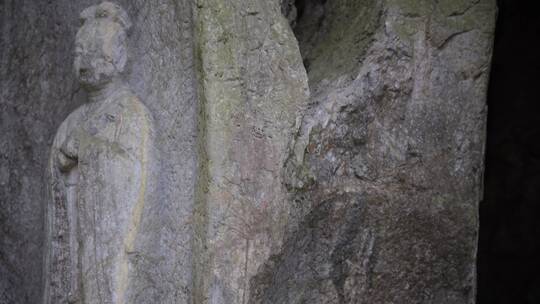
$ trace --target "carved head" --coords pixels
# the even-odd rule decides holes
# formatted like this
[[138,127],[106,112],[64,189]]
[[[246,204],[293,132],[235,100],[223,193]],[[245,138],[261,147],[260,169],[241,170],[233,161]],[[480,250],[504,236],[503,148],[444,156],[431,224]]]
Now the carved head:
[[77,77],[82,85],[89,89],[97,89],[110,82],[123,71],[127,61],[127,32],[131,25],[126,12],[119,6],[110,2],[104,2],[99,5],[92,6],[84,10],[81,14],[81,19],[82,25],[76,36],[76,45],[74,66]]

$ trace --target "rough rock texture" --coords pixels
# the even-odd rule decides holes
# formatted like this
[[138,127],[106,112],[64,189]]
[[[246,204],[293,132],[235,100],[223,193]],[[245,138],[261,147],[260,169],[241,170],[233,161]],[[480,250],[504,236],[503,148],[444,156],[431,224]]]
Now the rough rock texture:
[[[477,209],[481,191],[485,118],[485,95],[495,16],[494,0],[334,0],[187,0],[131,1],[118,1],[128,12],[134,25],[130,39],[131,63],[125,78],[154,117],[160,157],[157,205],[145,210],[140,244],[151,253],[140,257],[141,303],[474,303]],[[47,199],[45,171],[53,134],[65,117],[87,99],[72,75],[73,45],[79,11],[99,1],[87,0],[27,1],[0,1],[2,21],[1,47],[0,228],[0,303],[40,303],[43,242],[43,208]]]
[[338,1],[301,1],[295,28],[310,81],[311,99],[286,168],[286,178],[292,194],[291,204],[295,206],[282,250],[274,253],[265,266],[251,281],[252,303],[475,303],[475,261],[478,226],[477,213],[482,191],[483,150],[486,112],[485,99],[496,9],[494,1],[347,1]]
[[238,1],[200,0],[195,15],[197,22],[197,54],[200,61],[200,78],[201,126],[205,135],[200,137],[202,150],[206,158],[200,162],[201,175],[198,185],[200,193],[197,202],[197,224],[194,260],[196,276],[194,283],[194,303],[246,303],[249,299],[249,281],[268,257],[271,251],[279,250],[288,218],[290,205],[287,201],[287,191],[284,185],[281,172],[288,154],[289,145],[297,128],[296,121],[308,99],[307,77],[301,59],[299,48],[287,21],[282,15],[279,1],[258,0],[254,1]]
[[[100,1],[87,0],[31,1],[5,1],[0,2],[2,32],[0,49],[1,55],[1,76],[0,165],[0,226],[2,230],[0,243],[0,303],[40,303],[41,292],[44,229],[43,214],[47,199],[47,182],[45,175],[49,153],[54,134],[63,120],[86,99],[75,78],[72,67],[75,34],[80,24],[78,17],[83,9]],[[191,215],[196,171],[196,120],[197,106],[194,84],[191,1],[118,1],[127,11],[134,25],[130,37],[130,65],[126,74],[129,84],[149,109],[156,122],[156,145],[161,156],[159,168],[160,178],[157,188],[159,204],[150,210],[145,210],[146,219],[140,226],[145,235],[141,245],[153,250],[152,254],[141,258],[139,263],[145,263],[147,271],[139,276],[147,282],[140,287],[144,294],[138,301],[145,303],[185,303],[189,300],[190,278]]]

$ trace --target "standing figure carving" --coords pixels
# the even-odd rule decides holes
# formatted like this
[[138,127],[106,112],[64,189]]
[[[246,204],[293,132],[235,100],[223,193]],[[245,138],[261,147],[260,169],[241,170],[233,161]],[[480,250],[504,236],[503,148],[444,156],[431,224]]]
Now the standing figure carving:
[[51,151],[50,168],[52,198],[47,207],[47,242],[46,267],[44,275],[44,300],[45,304],[68,303],[133,303],[130,294],[135,266],[131,263],[133,256],[137,255],[136,243],[151,177],[150,168],[154,155],[152,151],[153,124],[149,111],[122,80],[121,75],[127,61],[127,34],[130,24],[126,12],[116,4],[106,2],[88,8],[81,13],[82,25],[76,36],[75,72],[82,87],[87,91],[89,101],[69,115],[58,129]]

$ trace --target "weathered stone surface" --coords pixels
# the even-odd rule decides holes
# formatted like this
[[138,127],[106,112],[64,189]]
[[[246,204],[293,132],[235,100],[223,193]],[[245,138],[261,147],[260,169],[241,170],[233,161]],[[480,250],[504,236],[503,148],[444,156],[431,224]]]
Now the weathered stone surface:
[[71,53],[73,49],[67,42],[73,39],[78,23],[75,18],[67,21],[54,4],[48,5],[43,2],[0,1],[2,31],[0,49],[1,56],[0,127],[2,134],[0,138],[0,147],[2,179],[0,189],[0,225],[2,229],[0,240],[0,303],[36,303],[40,297],[43,254],[43,223],[47,192],[45,174],[47,170],[47,161],[52,140],[58,126],[65,117],[81,103],[77,101],[77,92],[74,88],[75,80],[72,76],[72,65],[63,63],[68,58],[72,58]]
[[[136,251],[148,254],[135,256],[139,279],[135,303],[474,303],[477,204],[480,198],[485,119],[485,94],[496,8],[493,0],[434,1],[422,0],[341,0],[331,1],[249,0],[189,0],[131,1],[119,1],[133,21],[126,81],[155,119],[155,144],[159,157],[156,204],[144,210]],[[46,167],[54,132],[69,113],[85,102],[86,96],[72,76],[72,48],[80,11],[100,1],[89,0],[27,1],[0,1],[2,14],[1,68],[0,223],[3,232],[0,241],[0,303],[39,303],[43,245],[43,216],[46,203]]]
[[311,101],[295,143],[294,153],[288,161],[286,174],[295,207],[291,213],[297,219],[290,224],[282,251],[276,252],[251,282],[254,303],[475,303],[475,260],[478,222],[477,217],[482,181],[484,133],[486,112],[485,99],[495,15],[494,1],[353,1],[306,1],[302,15],[295,27],[310,79]]
[[269,256],[271,251],[281,247],[284,227],[288,220],[289,206],[281,173],[293,135],[297,129],[296,121],[307,101],[308,92],[307,79],[296,40],[286,20],[281,14],[280,1],[234,1],[200,0],[195,15],[197,22],[197,54],[200,61],[200,81],[201,123],[205,136],[200,138],[205,158],[201,163],[201,177],[198,184],[200,195],[197,202],[197,227],[195,238],[194,258],[196,277],[194,281],[194,303],[247,303],[249,299],[249,280]]
[[[97,0],[21,1],[0,1],[2,31],[1,42],[1,127],[0,146],[2,180],[0,190],[0,224],[2,231],[0,242],[0,303],[39,303],[41,298],[44,227],[44,210],[47,200],[47,161],[55,132],[67,115],[86,101],[86,97],[73,76],[73,48],[76,32],[80,25],[79,14],[85,7],[102,2]],[[196,105],[192,34],[191,1],[137,1],[116,1],[125,8],[133,24],[129,40],[130,58],[125,79],[139,98],[144,101],[155,120],[155,146],[159,148],[159,178],[156,190],[158,204],[144,211],[146,220],[141,223],[139,245],[151,253],[145,256],[138,256],[139,269],[146,269],[139,274],[140,281],[138,303],[184,303],[189,301],[191,284],[190,239],[192,205],[196,172]]]
[[137,246],[144,231],[140,231],[141,223],[146,221],[144,210],[155,206],[154,196],[157,156],[154,144],[154,123],[151,114],[143,103],[121,79],[127,60],[127,32],[131,26],[128,16],[122,8],[110,1],[85,9],[81,14],[82,25],[76,36],[74,70],[80,83],[88,93],[88,102],[77,109],[61,124],[54,140],[50,155],[50,172],[51,198],[48,202],[45,215],[46,233],[44,276],[44,303],[134,303],[141,293],[138,281],[140,272],[139,256],[148,256],[147,247]]

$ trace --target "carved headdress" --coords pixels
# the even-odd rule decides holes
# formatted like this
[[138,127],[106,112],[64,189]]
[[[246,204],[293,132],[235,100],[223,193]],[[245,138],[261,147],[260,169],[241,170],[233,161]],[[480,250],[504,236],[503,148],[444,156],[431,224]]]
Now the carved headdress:
[[[110,75],[111,71],[122,72],[127,62],[128,56],[127,33],[131,26],[131,23],[125,10],[118,5],[110,2],[104,2],[100,4],[92,6],[86,9],[80,14],[81,26],[77,34],[76,40],[78,41],[76,51],[76,55],[83,55],[86,60],[98,60],[94,62],[104,62],[113,66],[94,64],[89,65],[95,68],[102,70],[89,79],[95,79],[87,82],[97,81],[97,74]],[[77,73],[79,68],[80,58],[76,57],[76,62],[75,66]]]
[[109,21],[117,23],[122,26],[123,30],[127,32],[131,27],[131,23],[127,14],[123,8],[116,4],[111,2],[103,2],[103,3],[89,7],[80,14],[80,18],[82,25],[90,21],[96,21],[100,19],[105,19]]

